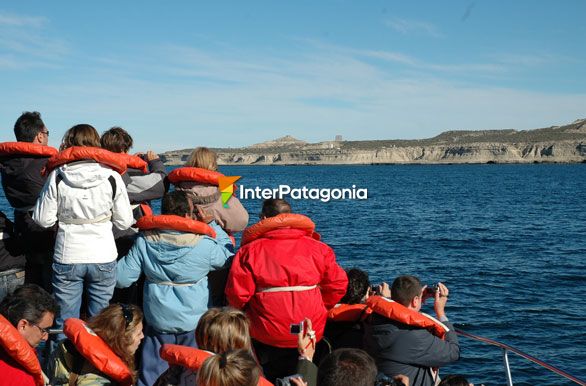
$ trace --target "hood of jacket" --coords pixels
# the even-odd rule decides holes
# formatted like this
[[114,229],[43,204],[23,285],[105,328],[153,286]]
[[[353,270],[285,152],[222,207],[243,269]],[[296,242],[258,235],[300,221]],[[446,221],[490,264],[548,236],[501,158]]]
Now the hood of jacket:
[[77,162],[63,165],[58,168],[58,173],[67,184],[72,187],[84,189],[91,188],[101,184],[112,175],[112,170],[98,163],[89,161],[85,161],[81,162]]
[[157,260],[162,265],[170,265],[182,259],[187,255],[192,253],[193,247],[205,236],[190,233],[167,230],[154,230],[145,232],[145,237],[148,243],[145,243],[148,255]]

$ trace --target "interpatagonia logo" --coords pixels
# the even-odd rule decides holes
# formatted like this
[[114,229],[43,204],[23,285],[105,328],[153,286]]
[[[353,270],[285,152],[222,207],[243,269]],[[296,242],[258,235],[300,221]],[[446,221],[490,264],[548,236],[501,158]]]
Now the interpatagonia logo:
[[224,176],[218,178],[219,188],[221,195],[221,199],[224,209],[229,207],[227,203],[230,198],[233,194],[237,187],[236,188],[235,182],[241,178],[240,176]]

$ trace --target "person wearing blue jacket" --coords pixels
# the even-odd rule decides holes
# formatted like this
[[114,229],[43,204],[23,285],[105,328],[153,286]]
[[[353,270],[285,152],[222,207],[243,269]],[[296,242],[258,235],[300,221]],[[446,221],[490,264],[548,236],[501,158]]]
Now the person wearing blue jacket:
[[[231,241],[226,233],[212,219],[198,208],[198,218],[210,225],[216,233],[216,238],[198,234],[172,230],[153,230],[141,232],[129,253],[117,263],[117,287],[124,288],[129,286],[137,280],[143,271],[146,277],[143,307],[146,325],[142,351],[138,385],[152,385],[167,368],[169,364],[160,357],[159,351],[162,344],[168,343],[196,347],[194,330],[201,316],[208,308],[209,296],[207,275],[211,271],[223,268],[233,254]],[[184,192],[176,191],[164,195],[162,202],[162,214],[192,219],[193,207]]]

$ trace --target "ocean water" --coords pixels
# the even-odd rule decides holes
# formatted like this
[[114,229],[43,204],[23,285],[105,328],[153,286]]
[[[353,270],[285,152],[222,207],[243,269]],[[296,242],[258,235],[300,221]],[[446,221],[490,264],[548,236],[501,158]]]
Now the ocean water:
[[[241,186],[275,188],[280,184],[312,188],[368,188],[368,199],[323,202],[312,200],[291,200],[294,211],[309,215],[314,221],[324,241],[334,248],[339,262],[344,267],[358,267],[369,272],[372,282],[391,281],[400,274],[415,274],[425,283],[444,282],[451,291],[446,313],[459,329],[506,343],[581,378],[586,378],[586,164],[571,165],[499,165],[365,166],[242,166],[221,168],[226,175],[242,175]],[[460,337],[462,357],[457,364],[442,368],[441,374],[463,373],[475,384],[506,385],[501,349]],[[572,383],[513,354],[509,354],[514,385],[568,385]],[[261,206],[260,200],[242,200],[255,222]],[[433,315],[431,302],[423,310]]]
[[[292,187],[325,188],[368,188],[368,199],[323,202],[318,200],[291,200],[294,211],[305,214],[313,219],[323,240],[335,249],[338,261],[344,268],[357,267],[368,271],[373,282],[391,281],[400,274],[413,274],[430,284],[442,281],[451,289],[446,313],[458,329],[506,343],[583,379],[586,373],[586,164],[570,165],[499,165],[367,166],[241,166],[220,168],[224,174],[241,176],[240,187],[277,188],[281,183]],[[474,384],[505,385],[502,350],[461,337],[461,360],[441,369],[441,374],[462,373]],[[515,355],[509,354],[514,385],[569,385],[574,384]],[[260,211],[261,200],[242,200],[254,224]],[[8,213],[8,206],[4,198],[0,196],[0,208]],[[432,304],[426,304],[424,311],[433,314]]]

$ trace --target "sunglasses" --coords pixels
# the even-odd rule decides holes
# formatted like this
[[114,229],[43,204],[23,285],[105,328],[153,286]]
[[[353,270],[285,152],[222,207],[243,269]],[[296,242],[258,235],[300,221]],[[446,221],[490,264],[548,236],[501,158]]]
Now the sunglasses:
[[120,305],[122,310],[123,316],[125,320],[125,327],[127,330],[129,326],[132,322],[134,318],[134,313],[132,308],[130,305],[121,303]]

